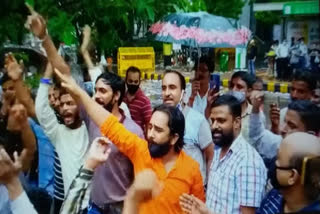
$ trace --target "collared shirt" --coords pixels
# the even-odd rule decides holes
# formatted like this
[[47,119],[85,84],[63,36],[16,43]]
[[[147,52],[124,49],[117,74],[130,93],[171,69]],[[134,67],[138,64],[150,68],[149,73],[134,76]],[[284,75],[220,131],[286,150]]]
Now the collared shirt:
[[167,173],[161,158],[152,158],[150,155],[147,142],[136,135],[126,130],[124,126],[118,122],[117,118],[112,115],[111,114],[101,127],[101,133],[110,139],[117,147],[117,148],[131,160],[134,166],[134,173],[136,174],[145,169],[150,168],[155,172],[160,182],[163,183],[163,189],[157,197],[140,205],[140,213],[143,214],[163,213],[170,214],[177,213],[182,213],[179,203],[179,198],[183,193],[192,194],[202,200],[204,200],[204,191],[202,179],[198,163],[182,151],[180,151],[175,164],[171,170]]
[[[274,214],[283,213],[284,211],[284,199],[283,197],[278,190],[274,189],[272,190],[271,190],[263,200],[260,207],[257,211],[256,214]],[[319,213],[320,211],[320,201],[318,200],[305,207],[298,211],[299,213],[302,212],[308,212]],[[317,211],[319,212],[314,212]]]
[[277,151],[279,147],[282,140],[282,137],[273,133],[269,130],[264,127],[260,114],[256,114],[252,113],[250,116],[249,131],[249,136],[253,143],[253,147],[255,148],[265,161],[270,160],[277,155]]
[[[197,111],[204,115],[207,105],[207,99],[208,93],[210,89],[210,86],[209,88],[205,95],[202,97],[201,97],[198,92],[194,100],[192,108]],[[183,100],[184,100],[185,103],[188,103],[190,97],[192,92],[192,87],[190,86],[186,88],[186,95]]]
[[215,146],[214,157],[210,170],[208,184],[206,205],[213,213],[234,214],[241,213],[240,206],[251,207],[259,207],[264,193],[267,177],[266,169],[262,159],[253,147],[245,141],[241,134],[234,140],[234,141],[224,157],[220,160],[221,147]]
[[128,92],[125,96],[123,101],[126,103],[130,111],[131,116],[134,121],[143,129],[141,130],[145,130],[145,127],[151,118],[152,110],[151,104],[149,99],[143,92],[140,88],[139,88],[134,97],[131,101],[128,99]]
[[[121,153],[115,145],[111,144],[111,152],[108,161],[104,163],[95,170],[92,186],[91,198],[94,203],[98,206],[103,206],[110,203],[120,202],[124,200],[127,190],[131,184],[133,180],[133,167],[131,162],[126,156]],[[81,106],[80,111],[80,115],[83,119],[88,127],[89,133],[89,139],[91,143],[95,138],[103,136],[102,135],[99,128],[91,119],[86,113],[84,109]],[[137,135],[141,138],[145,138],[142,129],[132,120],[124,115],[123,111],[119,110],[122,115],[121,122],[128,130]]]
[[210,126],[208,122],[202,114],[192,108],[186,106],[182,111],[185,118],[185,126],[184,143],[185,143],[183,148],[186,153],[199,163],[200,169],[203,179],[204,184],[206,184],[206,176],[207,170],[206,159],[203,152],[208,146],[212,144],[212,136]]
[[76,177],[73,181],[71,185],[65,200],[61,208],[60,214],[80,214],[88,204],[88,196],[90,193],[90,189],[91,191],[90,185],[92,181],[93,175],[93,171],[88,170],[81,168],[79,171],[78,175]]

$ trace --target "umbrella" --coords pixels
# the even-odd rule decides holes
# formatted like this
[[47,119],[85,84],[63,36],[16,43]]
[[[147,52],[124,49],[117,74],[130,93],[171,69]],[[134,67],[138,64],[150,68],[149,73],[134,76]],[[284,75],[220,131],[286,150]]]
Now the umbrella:
[[161,21],[159,21],[151,26],[150,31],[155,36],[155,40],[163,42],[180,44],[193,47],[245,47],[250,37],[251,33],[249,29],[242,26],[240,27],[235,19],[231,19],[219,16],[212,15],[205,12],[193,12],[191,13],[176,13],[168,15]]

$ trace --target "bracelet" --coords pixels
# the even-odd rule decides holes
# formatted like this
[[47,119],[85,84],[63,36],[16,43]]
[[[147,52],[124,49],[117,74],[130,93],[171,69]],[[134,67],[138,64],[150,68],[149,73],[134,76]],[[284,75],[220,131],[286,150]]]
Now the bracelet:
[[41,78],[40,81],[40,83],[47,84],[47,85],[51,85],[52,84],[52,80],[48,78]]

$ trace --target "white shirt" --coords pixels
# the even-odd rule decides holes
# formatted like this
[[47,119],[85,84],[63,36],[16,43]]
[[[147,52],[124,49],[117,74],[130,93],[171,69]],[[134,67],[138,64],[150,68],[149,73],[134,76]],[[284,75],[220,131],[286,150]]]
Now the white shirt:
[[79,128],[75,129],[71,129],[65,126],[66,125],[59,124],[53,109],[49,105],[48,97],[49,85],[41,83],[38,92],[36,99],[35,108],[37,117],[41,126],[44,130],[46,134],[55,148],[59,156],[61,164],[62,173],[64,184],[64,190],[66,194],[73,180],[76,176],[78,172],[80,167],[83,165],[85,157],[89,144],[89,138],[87,128],[83,121]]
[[282,44],[284,43],[280,44],[276,51],[276,54],[278,58],[287,58],[289,55],[289,48],[288,44]]

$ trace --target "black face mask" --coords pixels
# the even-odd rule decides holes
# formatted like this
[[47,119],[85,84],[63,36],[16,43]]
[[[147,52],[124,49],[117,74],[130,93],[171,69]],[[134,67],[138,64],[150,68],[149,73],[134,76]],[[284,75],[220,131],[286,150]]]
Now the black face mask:
[[139,88],[139,85],[127,84],[128,92],[128,93],[132,95],[136,93]]
[[[234,139],[233,133],[232,132],[225,134],[221,131],[216,129],[212,131],[212,137],[214,144],[220,147],[227,147],[231,145]],[[221,134],[221,137],[217,138],[214,137],[214,134],[218,134],[216,133]]]
[[268,176],[273,187],[278,190],[281,189],[288,187],[290,185],[281,185],[278,180],[277,177],[277,171],[276,162],[276,158],[274,158],[271,162],[269,167]]
[[163,144],[159,144],[152,142],[154,141],[150,141],[148,142],[149,144],[148,146],[149,152],[152,158],[158,158],[162,157],[167,154],[170,150],[171,146],[169,142]]

